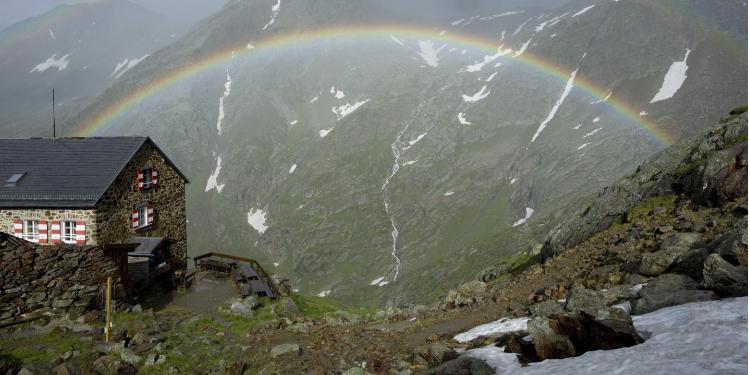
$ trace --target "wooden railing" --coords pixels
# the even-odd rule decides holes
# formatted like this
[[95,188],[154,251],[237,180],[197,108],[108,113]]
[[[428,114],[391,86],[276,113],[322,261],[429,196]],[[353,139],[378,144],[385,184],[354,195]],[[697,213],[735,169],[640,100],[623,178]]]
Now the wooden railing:
[[230,259],[247,263],[251,265],[260,275],[266,282],[269,287],[277,297],[280,295],[276,285],[274,281],[265,271],[256,260],[250,258],[246,258],[217,252],[210,252],[194,257],[193,259],[197,267],[200,260],[214,256],[222,258]]

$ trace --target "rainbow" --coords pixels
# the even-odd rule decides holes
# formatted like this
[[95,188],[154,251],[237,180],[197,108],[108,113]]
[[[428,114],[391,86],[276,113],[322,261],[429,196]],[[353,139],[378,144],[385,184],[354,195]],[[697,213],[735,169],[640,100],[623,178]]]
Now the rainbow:
[[[477,36],[453,32],[443,33],[424,27],[387,24],[377,25],[355,25],[325,28],[314,30],[304,30],[271,36],[267,38],[208,54],[196,61],[184,66],[164,73],[109,106],[84,115],[84,122],[78,126],[74,132],[78,136],[92,136],[137,105],[178,83],[186,80],[197,74],[227,62],[233,58],[258,56],[285,48],[320,42],[343,40],[384,40],[391,37],[427,39],[484,51],[494,55],[499,49],[499,42]],[[575,88],[598,100],[608,99],[603,103],[619,113],[644,130],[662,144],[667,145],[674,143],[676,136],[645,117],[625,101],[610,93],[610,91],[579,75],[575,80]],[[532,53],[525,52],[513,60],[523,64],[545,75],[555,78],[564,84],[572,72]]]

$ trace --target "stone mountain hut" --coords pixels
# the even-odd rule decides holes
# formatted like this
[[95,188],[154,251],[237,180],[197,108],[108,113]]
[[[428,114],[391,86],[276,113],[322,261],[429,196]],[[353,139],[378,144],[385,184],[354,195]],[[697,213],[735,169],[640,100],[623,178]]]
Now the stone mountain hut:
[[90,138],[26,139],[0,139],[0,231],[40,245],[53,245],[63,243],[75,245],[108,245],[132,243],[134,238],[141,244],[148,237],[159,238],[158,244],[167,244],[170,258],[184,262],[187,250],[185,190],[188,179],[149,137],[94,137]]

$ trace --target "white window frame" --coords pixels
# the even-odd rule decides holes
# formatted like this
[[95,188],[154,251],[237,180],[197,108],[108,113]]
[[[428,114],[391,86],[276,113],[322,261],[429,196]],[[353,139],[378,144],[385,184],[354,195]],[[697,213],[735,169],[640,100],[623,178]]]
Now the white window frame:
[[[70,220],[64,220],[59,224],[61,224],[60,231],[60,236],[61,241],[67,244],[76,244],[76,221]],[[67,233],[69,229],[70,233]]]
[[138,212],[138,227],[135,229],[140,229],[149,226],[148,208],[148,204],[142,204],[135,207]]
[[143,189],[149,189],[152,187],[153,181],[153,167],[146,167],[141,170],[141,172],[143,176]]
[[23,239],[33,242],[39,242],[39,220],[23,220]]

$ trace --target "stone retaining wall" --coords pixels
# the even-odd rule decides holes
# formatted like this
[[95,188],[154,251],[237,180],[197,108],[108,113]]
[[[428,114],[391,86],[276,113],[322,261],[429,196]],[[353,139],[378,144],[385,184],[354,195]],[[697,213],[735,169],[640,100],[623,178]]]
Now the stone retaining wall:
[[33,315],[49,312],[66,312],[73,311],[81,313],[88,309],[97,308],[103,305],[103,295],[108,275],[112,277],[116,297],[125,297],[125,290],[121,282],[118,260],[114,253],[97,246],[73,246],[69,245],[49,246],[26,245],[16,246],[0,241],[0,324],[11,322]]

